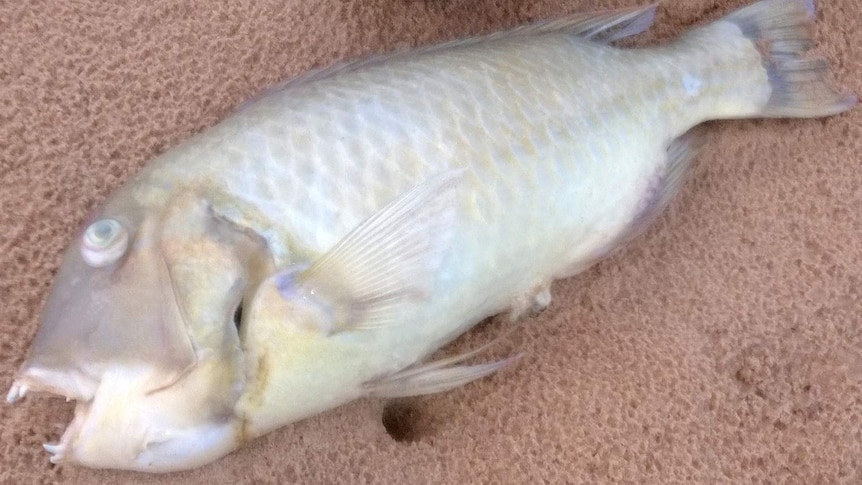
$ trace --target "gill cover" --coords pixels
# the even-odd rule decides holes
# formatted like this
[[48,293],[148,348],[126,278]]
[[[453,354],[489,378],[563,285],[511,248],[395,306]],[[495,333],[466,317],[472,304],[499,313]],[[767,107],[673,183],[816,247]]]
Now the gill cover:
[[[152,386],[157,387],[175,379],[194,363],[194,352],[174,295],[167,268],[158,247],[160,224],[157,218],[142,218],[142,209],[135,204],[109,204],[78,232],[66,252],[47,301],[31,352],[21,371],[19,380],[29,388],[60,394],[73,399],[91,399],[105,369],[116,364],[144,364],[154,367],[154,376],[159,376],[163,382],[153,382]],[[88,262],[87,254],[94,254],[87,238],[92,227],[101,220],[112,220],[128,232],[131,243],[123,255],[111,264],[94,265]]]
[[[242,352],[232,316],[259,274],[272,271],[264,240],[217,215],[207,201],[193,193],[183,193],[154,207],[137,204],[131,196],[113,198],[97,215],[96,221],[113,220],[128,234],[128,249],[109,264],[94,265],[86,260],[88,224],[68,249],[50,295],[32,350],[8,396],[13,401],[30,389],[52,392],[78,401],[73,421],[58,444],[46,446],[55,462],[68,461],[99,467],[147,470],[188,468],[233,450],[238,435],[232,409],[244,383]],[[116,226],[99,231],[103,237],[116,230]]]

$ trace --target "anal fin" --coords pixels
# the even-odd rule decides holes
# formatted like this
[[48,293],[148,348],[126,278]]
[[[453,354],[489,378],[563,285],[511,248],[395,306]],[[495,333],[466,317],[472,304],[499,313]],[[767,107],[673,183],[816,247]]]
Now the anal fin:
[[610,256],[645,232],[654,223],[683,185],[701,143],[701,139],[696,130],[686,133],[670,142],[666,150],[665,162],[651,177],[631,219],[623,230],[610,240],[594,250],[591,257],[578,261],[557,274],[557,278],[567,277],[577,274],[601,260]]
[[653,178],[639,204],[638,209],[628,228],[615,243],[615,246],[622,246],[642,234],[655,222],[684,184],[687,175],[701,143],[701,137],[693,132],[687,132],[669,144],[666,153],[666,162],[661,170]]

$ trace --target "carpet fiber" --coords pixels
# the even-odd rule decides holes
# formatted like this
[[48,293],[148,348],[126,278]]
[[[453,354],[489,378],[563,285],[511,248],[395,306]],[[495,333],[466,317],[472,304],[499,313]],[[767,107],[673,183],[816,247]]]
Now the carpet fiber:
[[[0,483],[430,483],[862,483],[862,171],[862,108],[840,116],[823,120],[775,120],[710,123],[703,131],[710,133],[690,182],[655,227],[628,249],[575,278],[555,283],[552,308],[527,322],[489,357],[526,352],[517,365],[497,375],[447,394],[395,401],[363,400],[275,432],[216,462],[195,471],[159,476],[51,465],[40,444],[57,439],[72,416],[72,403],[32,396],[14,406],[0,405]],[[266,0],[114,2],[54,1],[0,3],[0,324],[3,331],[0,387],[8,388],[36,330],[39,314],[62,250],[87,212],[155,155],[226,116],[235,105],[281,79],[346,59],[478,34],[573,11],[638,4],[631,0],[460,0],[282,1]],[[857,0],[821,1],[816,32],[820,52],[830,60],[837,84],[862,94],[862,18]],[[636,42],[655,44],[744,4],[737,0],[666,1],[659,9],[655,27]],[[499,333],[500,321],[491,321],[455,342],[447,351],[471,348]]]

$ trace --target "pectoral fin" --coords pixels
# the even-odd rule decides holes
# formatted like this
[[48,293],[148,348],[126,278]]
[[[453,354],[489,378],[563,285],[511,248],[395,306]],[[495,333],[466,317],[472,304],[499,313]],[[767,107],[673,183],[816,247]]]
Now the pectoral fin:
[[446,172],[423,183],[387,205],[357,227],[324,256],[303,271],[285,273],[277,282],[281,295],[288,299],[301,298],[312,301],[329,321],[320,323],[321,330],[327,333],[349,330],[372,329],[400,322],[407,307],[426,298],[437,275],[437,271],[449,247],[456,210],[456,191],[465,170],[459,169]]

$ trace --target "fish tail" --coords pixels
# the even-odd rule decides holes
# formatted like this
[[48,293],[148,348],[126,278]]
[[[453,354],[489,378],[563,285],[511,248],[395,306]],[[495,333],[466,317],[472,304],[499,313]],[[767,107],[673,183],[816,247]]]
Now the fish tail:
[[761,56],[761,64],[766,69],[770,91],[766,105],[755,115],[766,117],[819,117],[833,115],[847,110],[856,104],[857,98],[851,93],[834,90],[828,81],[828,65],[824,59],[805,55],[813,46],[813,26],[815,12],[813,0],[762,0],[725,16],[722,20],[735,24],[746,38],[752,42]]

